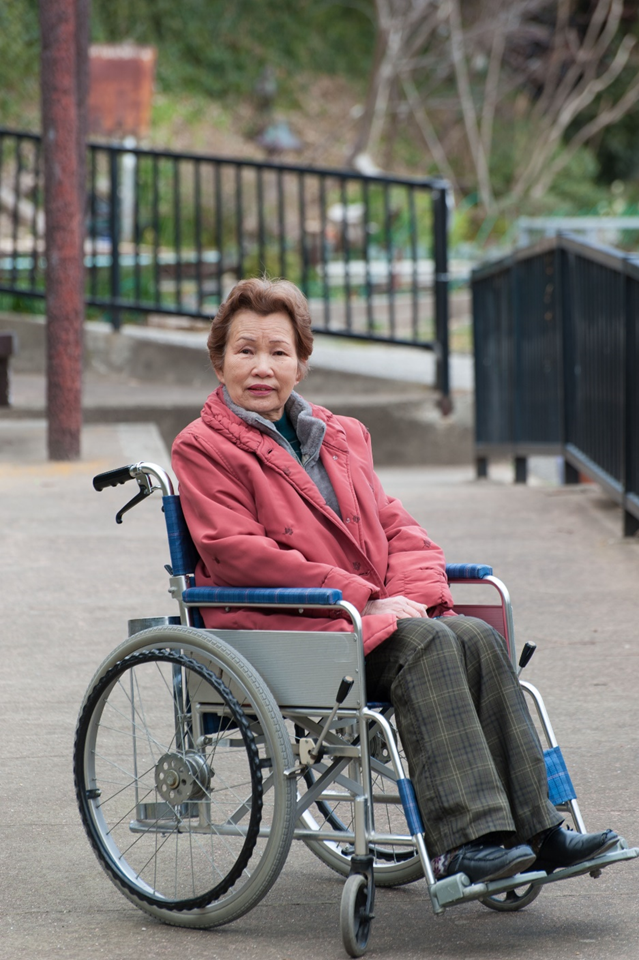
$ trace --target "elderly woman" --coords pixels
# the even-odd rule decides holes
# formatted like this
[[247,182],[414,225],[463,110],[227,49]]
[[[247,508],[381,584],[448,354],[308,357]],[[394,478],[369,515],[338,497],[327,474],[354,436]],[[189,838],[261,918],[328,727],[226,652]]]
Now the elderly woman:
[[[562,819],[549,801],[543,754],[515,674],[499,635],[481,620],[455,616],[446,577],[443,553],[398,501],[386,495],[374,471],[368,430],[359,422],[306,402],[294,389],[305,375],[313,344],[308,303],[292,282],[252,279],[239,282],[215,315],[208,342],[211,360],[221,385],[207,400],[200,419],[189,425],[174,442],[173,457],[185,516],[200,557],[196,573],[197,585],[336,588],[362,613],[369,697],[392,702],[425,827],[425,837],[437,877],[463,871],[473,882],[508,877],[528,868],[551,870],[581,862],[612,847],[618,838],[612,831],[582,835],[561,828]],[[348,630],[344,619],[321,617],[301,619],[282,612],[202,610],[208,628]]]

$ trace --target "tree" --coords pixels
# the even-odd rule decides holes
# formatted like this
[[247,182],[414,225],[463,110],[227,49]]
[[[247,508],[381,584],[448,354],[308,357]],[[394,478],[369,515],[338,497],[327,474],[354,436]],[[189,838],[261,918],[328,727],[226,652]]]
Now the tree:
[[367,100],[352,158],[364,153],[375,157],[383,131],[394,111],[410,114],[438,171],[449,179],[457,193],[476,191],[486,213],[495,213],[528,197],[541,197],[579,148],[634,108],[639,92],[639,71],[633,57],[637,41],[630,31],[623,0],[467,0],[462,7],[461,0],[376,0],[377,43]]

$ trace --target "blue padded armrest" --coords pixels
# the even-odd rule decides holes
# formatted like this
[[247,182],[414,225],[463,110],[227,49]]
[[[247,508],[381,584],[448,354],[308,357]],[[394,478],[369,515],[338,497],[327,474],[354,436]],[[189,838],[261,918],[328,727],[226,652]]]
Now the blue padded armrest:
[[482,579],[493,575],[493,568],[487,565],[471,564],[456,564],[446,564],[446,574],[449,581],[464,580],[473,580]]
[[186,603],[201,604],[209,602],[236,604],[289,604],[300,605],[310,604],[333,605],[342,600],[342,591],[335,589],[311,588],[243,588],[221,587],[193,587],[186,589],[183,593],[183,599]]

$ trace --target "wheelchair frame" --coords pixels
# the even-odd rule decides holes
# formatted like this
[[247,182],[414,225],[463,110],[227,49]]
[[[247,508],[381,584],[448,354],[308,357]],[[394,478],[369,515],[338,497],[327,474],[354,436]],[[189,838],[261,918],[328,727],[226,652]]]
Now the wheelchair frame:
[[[207,928],[231,921],[256,906],[278,877],[293,839],[303,840],[321,860],[346,878],[339,912],[344,949],[353,957],[365,953],[372,921],[375,886],[403,884],[424,877],[434,913],[472,899],[498,910],[517,910],[532,902],[545,884],[588,873],[596,877],[606,865],[639,855],[622,840],[604,856],[552,873],[530,872],[494,882],[472,883],[463,873],[435,880],[412,784],[402,767],[401,746],[389,716],[390,705],[366,703],[361,614],[335,590],[199,588],[192,585],[196,554],[169,476],[158,466],[142,461],[93,478],[97,491],[135,478],[140,491],[115,518],[159,489],[162,494],[171,558],[169,591],[178,604],[179,617],[130,621],[130,637],[107,657],[94,676],[80,709],[74,756],[76,791],[83,823],[100,863],[120,891],[140,908],[169,924]],[[198,610],[203,607],[247,607],[342,611],[353,624],[350,633],[206,630]],[[560,810],[570,814],[576,831],[586,832],[576,796],[541,695],[530,683],[519,681],[534,704],[545,739],[550,798]],[[456,611],[484,618],[504,635],[513,664],[517,667],[511,605],[506,588],[487,566],[448,565],[451,582],[493,587],[500,601],[489,605],[456,605]],[[323,644],[322,672],[315,669],[318,636]],[[312,644],[310,657],[304,656],[304,644]],[[395,826],[401,809],[405,825]]]

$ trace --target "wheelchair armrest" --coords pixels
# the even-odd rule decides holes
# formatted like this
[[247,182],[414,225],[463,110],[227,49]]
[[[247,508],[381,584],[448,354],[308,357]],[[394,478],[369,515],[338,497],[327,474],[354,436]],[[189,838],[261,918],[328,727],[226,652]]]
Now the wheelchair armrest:
[[480,580],[493,575],[493,568],[487,565],[454,563],[456,564],[446,564],[446,574],[449,581],[472,580]]
[[182,595],[184,602],[188,604],[200,605],[210,603],[236,605],[250,604],[255,605],[293,605],[297,606],[310,605],[333,606],[342,600],[342,591],[335,589],[311,588],[244,588],[222,587],[192,587],[186,589]]

